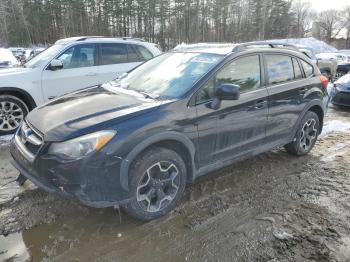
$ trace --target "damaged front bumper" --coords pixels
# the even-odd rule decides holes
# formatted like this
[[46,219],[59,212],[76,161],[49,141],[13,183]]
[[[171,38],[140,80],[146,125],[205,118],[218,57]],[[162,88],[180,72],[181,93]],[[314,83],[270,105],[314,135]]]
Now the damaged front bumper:
[[122,187],[120,181],[120,168],[122,160],[120,157],[116,157],[103,152],[99,152],[91,156],[82,159],[67,161],[56,157],[43,154],[39,154],[34,161],[28,161],[19,150],[14,139],[10,146],[10,150],[12,158],[11,162],[16,169],[23,175],[39,187],[50,193],[67,197],[76,197],[83,203],[89,206],[96,207],[106,207],[119,205],[127,203],[130,199],[129,192]]

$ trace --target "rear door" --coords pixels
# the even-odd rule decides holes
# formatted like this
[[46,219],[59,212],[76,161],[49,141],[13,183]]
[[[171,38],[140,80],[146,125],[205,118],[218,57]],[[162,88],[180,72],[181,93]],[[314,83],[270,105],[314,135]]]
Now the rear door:
[[[269,53],[264,55],[266,68],[267,87],[269,95],[269,113],[266,142],[279,144],[283,140],[290,138],[293,129],[301,113],[306,105],[307,101],[305,97],[311,86],[308,85],[308,81],[305,76],[301,66],[299,58],[283,54],[271,54]],[[312,77],[313,71],[309,75]],[[313,67],[309,65],[312,71]]]
[[41,83],[44,95],[46,100],[51,99],[64,94],[95,85],[99,83],[97,61],[97,50],[95,44],[80,44],[69,48],[56,58],[62,61],[63,65],[63,69],[53,71],[48,69],[43,70]]

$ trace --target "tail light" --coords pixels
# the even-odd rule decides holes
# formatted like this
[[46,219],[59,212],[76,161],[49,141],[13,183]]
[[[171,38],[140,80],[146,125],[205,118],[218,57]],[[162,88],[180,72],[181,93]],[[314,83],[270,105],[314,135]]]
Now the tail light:
[[324,89],[327,90],[327,89],[329,82],[328,78],[323,75],[321,75],[320,78],[321,84]]

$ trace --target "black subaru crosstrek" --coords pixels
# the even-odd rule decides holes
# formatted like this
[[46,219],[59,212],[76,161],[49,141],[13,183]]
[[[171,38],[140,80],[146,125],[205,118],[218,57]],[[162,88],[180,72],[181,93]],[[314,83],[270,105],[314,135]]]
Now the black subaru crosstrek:
[[37,108],[30,113],[16,134],[11,145],[12,162],[21,174],[46,191],[76,197],[85,204],[96,207],[122,206],[133,216],[143,220],[155,219],[169,212],[180,199],[184,192],[186,184],[212,171],[279,146],[284,146],[289,153],[299,156],[306,154],[312,149],[321,131],[328,100],[326,89],[328,82],[320,73],[318,68],[302,53],[272,46],[267,47],[250,44],[180,49],[158,56],[112,82],[66,95]]

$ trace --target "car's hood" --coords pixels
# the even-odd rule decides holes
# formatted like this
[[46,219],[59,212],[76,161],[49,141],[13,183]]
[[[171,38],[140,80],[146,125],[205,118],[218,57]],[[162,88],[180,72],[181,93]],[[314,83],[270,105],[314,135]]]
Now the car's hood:
[[336,85],[340,85],[349,89],[350,87],[350,73],[347,74],[340,78],[335,82]]
[[0,71],[0,77],[7,76],[7,75],[9,76],[21,74],[26,73],[31,71],[33,69],[21,67],[14,67],[10,68],[4,69]]
[[142,96],[140,97],[110,90],[97,86],[82,91],[69,94],[54,100],[40,107],[33,110],[27,117],[27,121],[36,129],[43,134],[45,141],[64,141],[85,134],[109,128],[114,125],[131,117],[148,112],[159,106],[162,102],[159,100],[147,99]]

